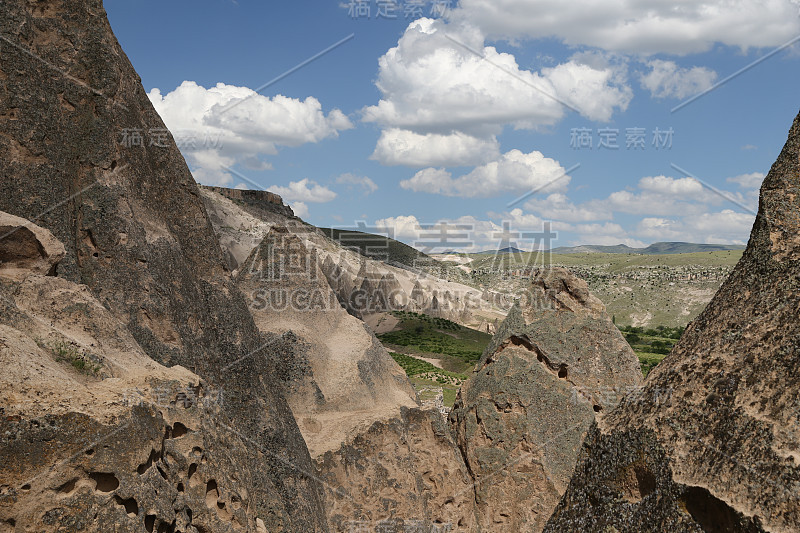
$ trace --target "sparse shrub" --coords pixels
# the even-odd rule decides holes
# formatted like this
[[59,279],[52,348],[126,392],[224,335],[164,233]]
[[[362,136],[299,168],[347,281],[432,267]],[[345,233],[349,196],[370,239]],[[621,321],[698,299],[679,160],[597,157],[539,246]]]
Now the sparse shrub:
[[56,361],[68,363],[79,372],[89,375],[97,375],[102,368],[102,365],[96,356],[82,351],[76,344],[63,341],[56,341],[48,345],[42,341],[37,340],[37,344],[41,347],[49,349],[55,357]]

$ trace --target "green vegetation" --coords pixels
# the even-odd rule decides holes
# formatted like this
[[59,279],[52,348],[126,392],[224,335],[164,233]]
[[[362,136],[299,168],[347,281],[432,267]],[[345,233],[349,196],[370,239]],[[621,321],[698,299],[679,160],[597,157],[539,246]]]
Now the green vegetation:
[[418,313],[403,311],[395,311],[391,314],[401,320],[395,331],[379,334],[378,338],[385,344],[392,346],[405,347],[403,351],[418,355],[441,358],[449,362],[455,363],[455,368],[448,368],[457,372],[465,371],[477,362],[485,348],[491,340],[491,335],[468,328],[442,318],[437,318]]
[[55,357],[56,361],[69,363],[75,369],[81,373],[94,376],[98,374],[102,368],[102,365],[96,356],[81,351],[77,345],[63,341],[58,341],[48,344],[37,340],[37,344],[43,348],[49,349]]
[[[443,318],[437,318],[413,312],[396,311],[391,314],[400,319],[395,331],[378,335],[379,339],[388,347],[393,358],[405,371],[416,390],[420,391],[420,400],[433,400],[436,390],[442,389],[444,406],[452,406],[461,383],[467,379],[472,369],[491,339],[491,335],[467,328]],[[440,368],[417,357],[438,359],[447,370]],[[402,351],[407,353],[396,353]]]
[[647,328],[627,326],[623,326],[619,328],[639,359],[644,377],[670,352],[685,330],[685,327],[671,327],[659,326],[655,328]]
[[442,388],[443,400],[443,405],[452,408],[460,386],[445,383],[441,383],[437,381],[422,378],[414,376],[409,378],[414,387],[419,393],[419,397],[421,401],[433,400],[436,395],[435,391]]
[[403,369],[409,377],[423,375],[424,377],[441,383],[445,381],[457,382],[459,383],[464,381],[469,377],[465,374],[446,371],[432,364],[410,356],[393,352],[389,353],[394,359]]

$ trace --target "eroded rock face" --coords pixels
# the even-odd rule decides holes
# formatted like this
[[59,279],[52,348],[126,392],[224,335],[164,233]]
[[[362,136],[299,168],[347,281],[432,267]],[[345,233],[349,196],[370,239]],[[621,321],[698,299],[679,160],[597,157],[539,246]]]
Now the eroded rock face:
[[22,218],[0,211],[0,277],[17,280],[21,280],[30,274],[49,275],[54,275],[58,264],[63,258],[65,254],[64,246],[48,231]]
[[398,417],[375,424],[351,442],[318,458],[317,467],[326,488],[326,501],[332,530],[343,533],[355,531],[382,531],[396,533],[411,531],[440,532],[477,532],[472,480],[445,422],[436,410],[404,409]]
[[[201,193],[226,261],[231,270],[236,270],[256,247],[273,226],[286,226],[300,238],[309,250],[315,251],[320,259],[323,273],[343,306],[354,316],[367,319],[372,315],[391,310],[406,310],[431,314],[473,327],[478,326],[482,320],[495,320],[505,316],[508,306],[501,305],[472,287],[438,278],[435,269],[429,272],[404,265],[375,260],[326,236],[325,232],[285,213],[277,195],[260,191],[240,191],[215,187],[202,187]],[[438,294],[437,305],[432,306],[432,298]]]
[[286,381],[286,396],[313,457],[338,448],[377,421],[397,417],[401,407],[417,407],[416,395],[405,374],[363,322],[347,313],[326,280],[316,253],[307,249],[305,244],[285,227],[275,226],[239,269],[236,278],[236,285],[250,301],[250,308],[261,331],[273,335],[291,335],[297,339],[289,364],[295,371]]
[[[254,485],[249,470],[261,461],[253,442],[231,426],[225,411],[224,392],[212,388],[197,375],[179,366],[167,368],[149,358],[124,325],[94,298],[86,286],[55,277],[29,274],[21,282],[0,278],[0,428],[0,530],[48,532],[65,531],[224,531],[233,527],[243,531],[257,531],[258,520],[275,523],[271,513],[280,512],[282,504],[271,506],[256,495],[265,489]],[[27,224],[35,234],[46,230]]]
[[476,500],[482,531],[541,531],[566,488],[575,466],[584,437],[597,416],[612,409],[622,396],[640,384],[641,372],[635,355],[604,311],[602,303],[589,293],[584,283],[563,269],[539,271],[522,301],[522,306],[515,305],[485,351],[472,378],[462,386],[449,419],[458,444],[475,482]]
[[[129,331],[147,356],[167,366],[180,365],[192,370],[214,388],[223,389],[227,399],[224,415],[227,426],[257,449],[238,466],[248,473],[247,490],[251,505],[266,511],[262,519],[269,531],[322,531],[326,529],[321,489],[311,477],[311,461],[301,435],[274,377],[282,371],[275,351],[258,350],[265,341],[231,280],[197,187],[177,147],[147,98],[139,79],[114,36],[100,0],[36,2],[13,0],[0,4],[0,33],[4,37],[0,57],[0,209],[44,227],[64,244],[66,255],[57,268],[59,277],[85,286]],[[56,461],[69,457],[56,454],[47,458]],[[107,532],[106,523],[92,525]]]
[[[792,126],[787,143],[762,185],[759,210],[744,256],[706,309],[689,327],[670,355],[651,372],[640,395],[626,398],[586,443],[577,472],[546,530],[615,531],[718,531],[739,532],[800,530],[800,408],[797,378],[800,355],[800,128],[800,116]],[[626,484],[643,487],[632,492],[618,481],[631,478],[630,471],[639,472],[633,477],[648,480]]]

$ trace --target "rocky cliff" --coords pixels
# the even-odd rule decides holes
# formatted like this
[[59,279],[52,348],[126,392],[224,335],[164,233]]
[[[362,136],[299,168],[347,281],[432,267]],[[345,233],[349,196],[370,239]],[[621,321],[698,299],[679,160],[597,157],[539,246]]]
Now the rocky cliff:
[[[416,269],[407,265],[392,264],[366,257],[356,249],[353,242],[368,235],[358,232],[322,230],[309,225],[294,217],[286,216],[276,204],[277,195],[265,196],[263,191],[250,191],[247,201],[238,199],[243,192],[230,189],[203,187],[201,193],[228,265],[234,271],[244,262],[274,225],[289,227],[319,258],[323,273],[344,307],[355,316],[362,317],[392,309],[402,309],[435,315],[469,326],[477,327],[483,322],[503,318],[508,310],[499,307],[485,294],[472,287],[437,277],[436,269],[426,263],[425,268]],[[380,255],[380,246],[387,246],[385,239],[369,240],[368,247],[374,255]],[[326,231],[339,240],[328,238]]]
[[459,447],[475,483],[476,501],[481,531],[541,531],[566,488],[574,469],[583,440],[595,418],[613,409],[622,396],[637,388],[642,379],[637,358],[605,312],[602,303],[589,293],[586,284],[563,269],[547,269],[538,272],[518,305],[513,308],[479,361],[474,376],[462,386],[449,418]]
[[[65,255],[56,272],[64,281],[79,283],[127,329],[146,355],[165,366],[182,365],[225,396],[225,408],[220,414],[220,438],[247,441],[251,448],[235,463],[242,488],[237,506],[247,510],[246,530],[256,531],[256,514],[270,531],[325,531],[326,527],[321,489],[312,476],[310,456],[274,376],[281,371],[274,350],[260,350],[265,341],[228,273],[198,189],[174,141],[150,103],[136,73],[113,35],[100,0],[33,2],[16,0],[0,3],[0,208],[49,230],[64,245]],[[73,448],[50,446],[40,423],[21,413],[27,432],[17,442],[47,447],[49,464],[73,461]],[[51,519],[53,531],[83,513],[78,504],[70,504]],[[2,457],[20,461],[22,477],[36,474],[33,464],[23,460],[22,447],[4,449]],[[77,435],[85,430],[81,416],[64,415],[59,431]],[[108,532],[109,524],[101,518],[83,527]],[[217,480],[208,493],[224,495],[227,489]],[[148,510],[140,506],[134,520],[145,521]]]
[[259,329],[266,334],[291,336],[295,345],[290,366],[293,372],[285,377],[287,399],[313,457],[338,448],[377,421],[399,416],[401,407],[417,407],[416,395],[406,375],[362,321],[348,314],[341,306],[321,270],[318,256],[284,226],[275,226],[237,271],[236,284],[246,297]]
[[546,531],[598,531],[787,532],[800,530],[800,426],[797,377],[800,358],[800,127],[800,115],[791,127],[789,138],[762,185],[757,217],[744,256],[705,310],[689,327],[670,355],[649,375],[642,392],[624,399],[586,441],[579,466]]
[[64,252],[63,246],[45,229],[0,212],[5,234],[0,239],[0,334],[0,461],[0,531],[149,531],[224,531],[232,528],[263,533],[267,527],[278,527],[284,505],[280,498],[263,498],[269,489],[257,486],[247,468],[261,463],[260,455],[276,450],[259,447],[234,425],[227,414],[225,393],[181,366],[165,367],[149,358],[126,327],[93,296],[87,286],[40,273],[53,271]]

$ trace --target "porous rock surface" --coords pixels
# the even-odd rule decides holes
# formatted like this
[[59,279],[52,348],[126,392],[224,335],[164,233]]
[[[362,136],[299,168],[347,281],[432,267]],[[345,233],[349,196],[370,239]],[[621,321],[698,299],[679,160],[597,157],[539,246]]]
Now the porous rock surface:
[[[65,281],[82,284],[129,332],[146,355],[165,366],[181,365],[197,374],[210,387],[224,391],[225,407],[220,414],[230,434],[219,438],[246,441],[250,446],[235,463],[242,486],[240,508],[249,510],[244,528],[256,532],[256,515],[269,531],[327,531],[321,488],[315,478],[308,450],[277,383],[280,362],[275,353],[292,348],[290,343],[259,351],[266,340],[256,327],[244,299],[232,283],[198,189],[174,141],[150,103],[139,78],[112,33],[101,0],[31,2],[12,0],[0,3],[0,34],[3,40],[0,56],[0,209],[45,228],[63,243],[66,253],[56,272]],[[49,527],[54,530],[86,513],[78,504],[65,508]],[[18,441],[33,446],[50,438],[28,422]],[[41,458],[54,463],[71,460],[72,447],[48,447],[52,454]],[[70,414],[58,431],[73,434],[83,431]],[[84,526],[90,530],[109,531],[102,517]],[[140,508],[137,520],[142,520],[147,509]],[[226,489],[218,482],[220,495]]]
[[589,293],[586,284],[565,270],[554,268],[539,271],[518,305],[514,306],[485,351],[471,379],[462,385],[449,419],[458,444],[475,484],[476,501],[481,532],[541,531],[566,488],[575,466],[584,437],[597,416],[612,409],[623,395],[639,386],[642,378],[637,358],[607,315],[601,302]]
[[[17,280],[0,279],[0,438],[0,532],[109,531],[225,531],[234,528],[244,531],[259,531],[259,525],[276,524],[270,513],[280,512],[282,504],[257,504],[252,495],[263,489],[254,484],[246,466],[258,464],[261,453],[251,440],[231,426],[225,410],[225,395],[182,366],[165,367],[149,358],[124,325],[83,286],[60,278],[42,275],[33,267]],[[29,223],[25,225],[35,234],[47,231]]]
[[319,475],[324,480],[326,501],[332,531],[344,533],[355,531],[378,531],[390,533],[421,532],[478,532],[472,480],[446,423],[437,410],[403,408],[401,414],[393,419],[377,422],[350,442],[316,459]]
[[759,209],[746,251],[738,264],[705,310],[689,327],[670,355],[651,372],[639,396],[624,399],[586,441],[578,469],[545,531],[584,531],[791,532],[800,530],[800,406],[797,381],[800,359],[800,115],[792,125],[787,142],[761,186]]

